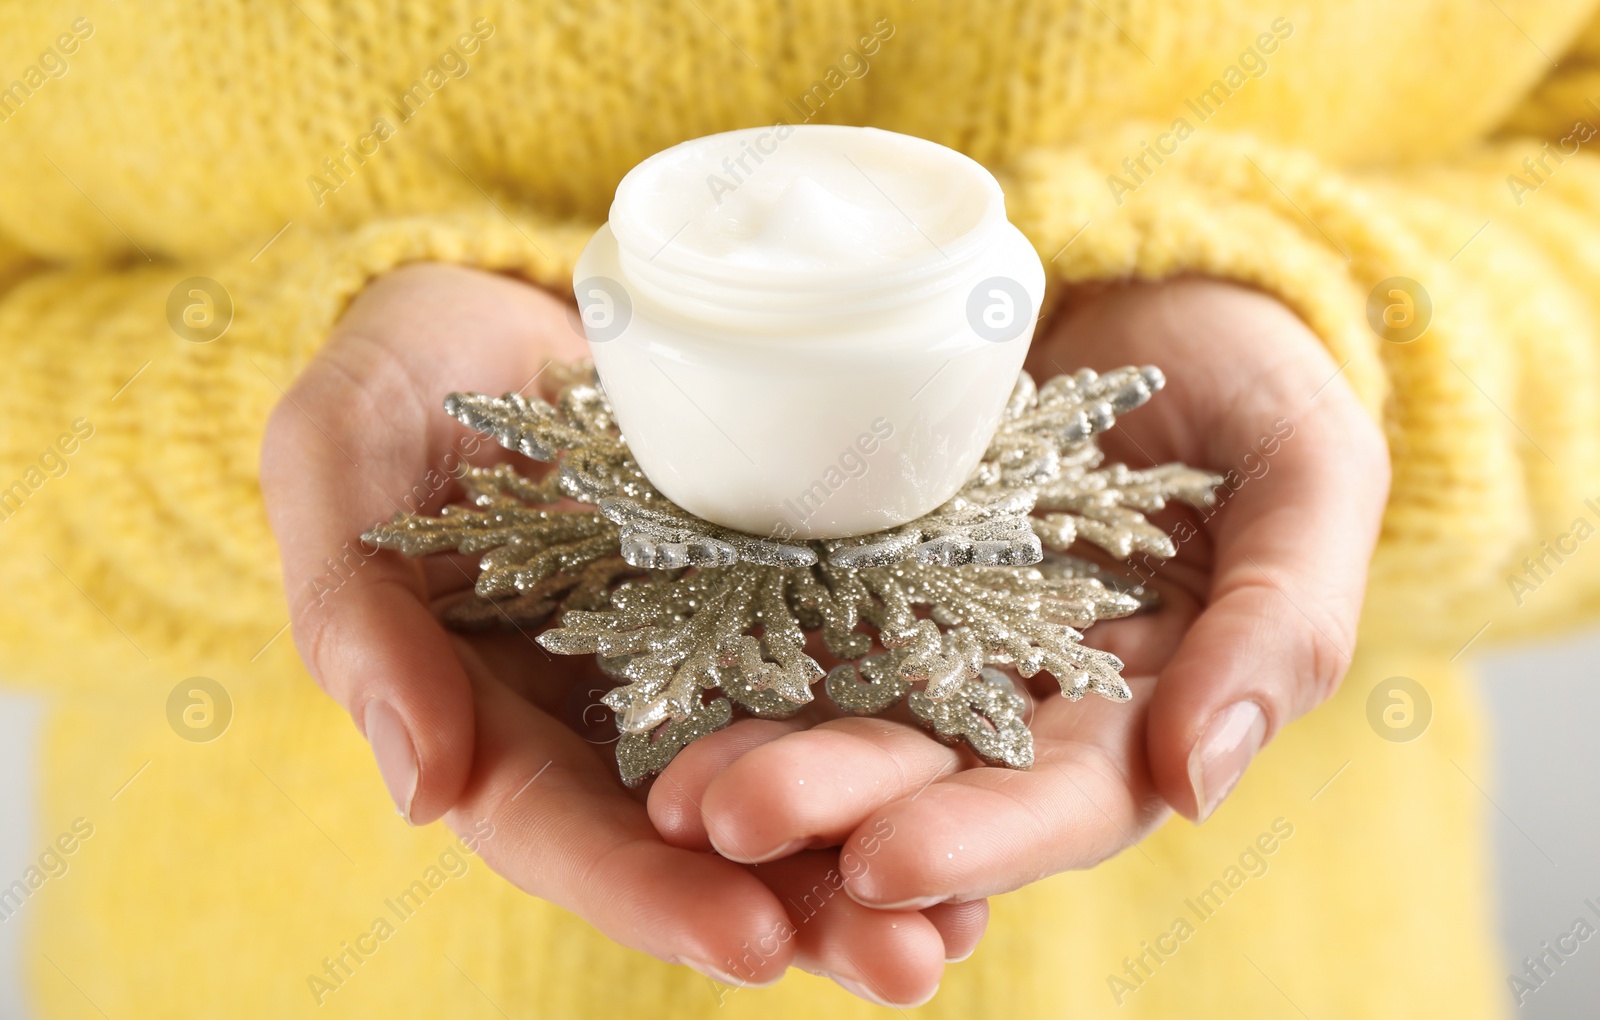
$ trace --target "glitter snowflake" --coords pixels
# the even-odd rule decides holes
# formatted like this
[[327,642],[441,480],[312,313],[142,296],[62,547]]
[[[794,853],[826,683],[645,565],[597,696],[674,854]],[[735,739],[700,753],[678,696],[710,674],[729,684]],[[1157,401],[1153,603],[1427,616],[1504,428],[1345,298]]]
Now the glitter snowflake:
[[[1085,370],[1038,385],[1022,373],[982,462],[960,492],[937,510],[900,527],[859,538],[788,543],[725,529],[689,514],[658,493],[634,462],[590,365],[560,369],[554,402],[520,396],[451,395],[445,409],[462,423],[533,459],[555,464],[541,480],[533,482],[508,465],[464,468],[460,476],[468,500],[433,517],[404,514],[364,535],[366,542],[414,556],[452,551],[482,556],[476,587],[446,609],[446,621],[461,628],[548,626],[536,638],[551,653],[596,655],[603,671],[619,682],[602,700],[617,714],[619,768],[629,786],[660,770],[688,742],[729,723],[734,704],[751,715],[781,719],[813,700],[812,686],[826,677],[828,697],[848,713],[878,713],[905,699],[912,715],[943,739],[966,741],[985,762],[1023,768],[1032,763],[1032,740],[1019,714],[1023,701],[995,666],[1009,666],[1024,678],[1048,672],[1073,701],[1090,692],[1121,702],[1130,697],[1117,657],[1081,644],[1083,627],[1137,611],[1153,597],[1066,553],[1080,539],[1118,556],[1175,554],[1172,540],[1145,517],[1174,500],[1204,507],[1220,478],[1175,464],[1140,470],[1106,464],[1094,437],[1163,386],[1155,368],[1123,368],[1101,375]],[[845,664],[826,672],[806,649],[807,633],[819,631],[828,653]],[[565,499],[592,509],[559,509]]]

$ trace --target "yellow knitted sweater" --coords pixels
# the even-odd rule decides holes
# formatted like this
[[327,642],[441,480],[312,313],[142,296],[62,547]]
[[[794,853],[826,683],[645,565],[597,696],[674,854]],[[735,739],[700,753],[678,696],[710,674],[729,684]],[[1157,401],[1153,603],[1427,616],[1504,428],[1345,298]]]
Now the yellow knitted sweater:
[[[201,4],[1,1],[0,16],[0,668],[5,682],[47,694],[38,849],[72,844],[22,910],[28,989],[43,1016],[701,1016],[720,1001],[707,980],[611,945],[570,914],[520,894],[472,858],[320,1005],[308,979],[455,843],[441,825],[411,831],[395,820],[368,751],[342,711],[313,687],[283,634],[287,612],[255,475],[266,413],[364,283],[401,262],[433,258],[517,273],[560,292],[621,175],[641,157],[691,136],[778,120],[877,124],[962,148],[1002,177],[1011,214],[1045,258],[1053,282],[1199,272],[1250,282],[1279,296],[1317,330],[1389,436],[1396,468],[1356,664],[1337,699],[1279,736],[1215,819],[1169,824],[1136,853],[996,899],[989,937],[970,961],[952,967],[926,1015],[1106,1016],[1491,1016],[1511,1003],[1490,933],[1482,711],[1456,675],[1460,648],[1587,619],[1600,603],[1600,555],[1586,548],[1532,574],[1522,561],[1596,513],[1600,487],[1600,237],[1600,40],[1595,0],[985,0],[381,3]],[[873,1015],[876,1011],[819,979],[796,973],[774,988],[728,995],[720,1016]],[[165,717],[168,691],[197,674],[216,679],[232,697],[232,727],[210,744],[181,741]],[[1432,328],[1409,344],[1381,341],[1367,322],[1367,293],[1395,275],[1421,281],[1433,300]],[[1433,699],[1432,726],[1409,744],[1382,740],[1366,720],[1367,693],[1394,674],[1417,679]],[[178,337],[165,310],[177,282],[198,275],[220,282],[234,306],[229,331],[207,344]],[[1220,879],[1232,894],[1203,920],[1185,903]],[[1146,951],[1186,915],[1196,931],[1170,956]],[[1276,846],[1262,871],[1240,859],[1264,832]]]

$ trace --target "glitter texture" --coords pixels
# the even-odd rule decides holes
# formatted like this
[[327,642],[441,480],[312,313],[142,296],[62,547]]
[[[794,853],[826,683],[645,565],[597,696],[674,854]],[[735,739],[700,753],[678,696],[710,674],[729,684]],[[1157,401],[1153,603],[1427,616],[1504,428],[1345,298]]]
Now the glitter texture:
[[909,699],[912,714],[946,744],[964,742],[987,764],[1026,769],[1034,763],[1033,741],[1023,718],[1026,703],[1007,676],[991,668],[983,668],[978,676],[963,681],[952,696],[942,700],[936,700],[923,691],[912,692]]
[[[965,741],[987,762],[1027,768],[1033,744],[1020,715],[1022,700],[990,666],[1010,666],[1024,678],[1048,672],[1070,700],[1091,692],[1119,702],[1130,698],[1116,656],[1081,645],[1082,627],[1151,607],[1155,595],[1067,552],[1080,539],[1122,558],[1138,552],[1166,558],[1176,552],[1170,537],[1145,518],[1174,500],[1205,507],[1220,478],[1173,463],[1139,471],[1104,461],[1094,437],[1163,386],[1161,373],[1150,367],[1056,377],[1040,387],[1022,373],[983,460],[958,495],[917,521],[870,536],[789,544],[732,531],[692,516],[659,494],[633,461],[590,365],[555,367],[555,399],[452,394],[446,412],[507,448],[555,466],[537,483],[506,466],[464,468],[459,476],[468,500],[433,517],[403,514],[362,536],[368,543],[414,556],[451,551],[482,556],[476,587],[445,607],[445,621],[461,629],[547,626],[536,638],[551,653],[595,655],[618,685],[602,699],[617,714],[619,768],[630,786],[664,767],[684,744],[727,724],[733,705],[758,718],[785,718],[813,700],[812,686],[826,675],[829,700],[852,714],[877,714],[909,695],[912,714],[944,739]],[[805,649],[807,632],[818,632],[831,655],[846,663],[827,674]],[[552,510],[565,497],[594,509]],[[727,695],[707,703],[708,690]]]
[[670,722],[661,727],[659,733],[624,733],[618,741],[616,755],[622,780],[630,788],[639,786],[647,777],[663,770],[682,749],[693,741],[721,729],[731,721],[731,704],[727,698],[717,698],[708,703],[699,705],[683,720]]

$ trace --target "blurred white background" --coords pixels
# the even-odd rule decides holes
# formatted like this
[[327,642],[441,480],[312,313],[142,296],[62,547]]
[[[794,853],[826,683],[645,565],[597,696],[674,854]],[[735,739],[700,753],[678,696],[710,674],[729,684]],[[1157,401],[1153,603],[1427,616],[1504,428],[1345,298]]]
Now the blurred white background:
[[[1588,898],[1600,905],[1600,692],[1600,633],[1593,633],[1543,645],[1487,651],[1478,661],[1479,681],[1487,697],[1496,740],[1493,826],[1504,968],[1501,980],[1522,970],[1522,961],[1573,928],[1580,915],[1600,930],[1600,921],[1583,902]],[[1507,1013],[1532,1020],[1590,1020],[1600,1016],[1600,938],[1591,938],[1518,1008],[1507,987]]]
[[[1600,924],[1583,902],[1587,897],[1600,906],[1600,632],[1543,645],[1490,651],[1479,657],[1479,674],[1495,727],[1492,839],[1496,861],[1503,963],[1498,979],[1505,989],[1505,1013],[1530,1020],[1589,1020],[1600,1015],[1600,940],[1590,940],[1518,1008],[1505,979],[1522,970],[1522,958],[1541,952],[1542,944],[1572,930],[1578,916]],[[34,808],[33,757],[43,702],[0,694],[0,876],[19,875],[39,850],[32,823]],[[0,1020],[26,1019],[19,963],[23,930],[29,916],[27,908],[0,926]]]

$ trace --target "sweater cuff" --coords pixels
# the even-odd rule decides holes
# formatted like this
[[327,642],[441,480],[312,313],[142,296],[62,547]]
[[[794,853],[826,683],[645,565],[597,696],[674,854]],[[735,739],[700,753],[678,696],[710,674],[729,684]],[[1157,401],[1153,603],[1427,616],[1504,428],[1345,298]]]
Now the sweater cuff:
[[1307,155],[1265,147],[1244,138],[1203,131],[1180,139],[1174,125],[1134,124],[1086,145],[1030,151],[1002,173],[1010,217],[1037,246],[1054,295],[1066,284],[1113,279],[1160,279],[1186,273],[1229,279],[1267,291],[1292,309],[1321,337],[1367,410],[1380,421],[1389,392],[1377,338],[1366,321],[1365,306],[1368,289],[1391,274],[1383,263],[1406,262],[1397,251],[1385,259],[1344,239],[1367,211],[1351,188]]
[[[349,303],[374,278],[406,262],[443,261],[516,275],[556,292],[569,293],[573,263],[595,227],[487,211],[383,219],[348,232],[318,232],[298,222],[216,264],[115,271],[48,271],[29,276],[0,298],[0,355],[23,367],[0,380],[0,479],[19,480],[0,523],[9,548],[28,552],[0,558],[0,589],[31,592],[28,605],[0,620],[0,646],[12,659],[9,680],[60,685],[43,650],[78,646],[86,662],[116,662],[130,644],[151,661],[248,661],[286,619],[277,561],[259,490],[257,463],[268,413],[326,339]],[[68,428],[79,433],[69,454],[56,452]],[[85,648],[84,633],[105,639]]]
[[[1453,258],[1482,225],[1482,214],[1412,193],[1388,178],[1358,176],[1328,167],[1312,156],[1207,127],[1183,131],[1175,124],[1134,124],[1089,143],[1027,152],[1003,173],[1011,217],[1035,243],[1054,288],[1080,282],[1201,274],[1237,281],[1271,294],[1297,313],[1327,346],[1343,377],[1389,438],[1394,473],[1382,533],[1372,564],[1365,628],[1408,619],[1417,599],[1449,603],[1430,616],[1434,632],[1406,637],[1458,646],[1461,619],[1482,618],[1489,600],[1503,590],[1503,572],[1529,527],[1531,506],[1516,438],[1474,380],[1495,391],[1507,377],[1507,351],[1480,295],[1482,281]],[[1393,276],[1427,282],[1433,313],[1421,337],[1380,335],[1369,322],[1369,294]]]

